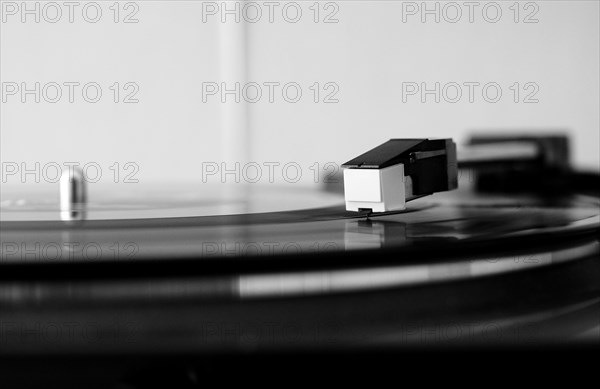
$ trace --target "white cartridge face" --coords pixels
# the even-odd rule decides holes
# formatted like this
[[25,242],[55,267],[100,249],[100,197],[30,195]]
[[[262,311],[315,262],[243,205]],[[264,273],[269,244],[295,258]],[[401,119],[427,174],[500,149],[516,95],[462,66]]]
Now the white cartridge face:
[[382,169],[344,169],[344,189],[345,193],[346,209],[350,211],[358,211],[361,209],[371,209],[375,212],[380,212],[404,209],[405,205],[405,194],[404,171],[402,163]]
[[363,201],[378,202],[382,201],[381,184],[381,170],[377,169],[344,169],[344,183],[345,197],[346,201]]

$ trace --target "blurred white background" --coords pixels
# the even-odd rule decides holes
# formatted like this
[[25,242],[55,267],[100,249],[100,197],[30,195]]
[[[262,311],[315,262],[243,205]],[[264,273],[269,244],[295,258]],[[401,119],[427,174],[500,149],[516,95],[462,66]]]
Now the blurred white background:
[[[572,137],[573,162],[580,168],[599,170],[600,9],[598,1],[535,1],[461,2],[343,1],[251,2],[152,1],[118,2],[113,1],[75,2],[71,22],[64,2],[2,2],[0,70],[3,98],[0,114],[0,149],[3,166],[14,163],[31,168],[39,161],[42,168],[50,163],[93,162],[102,168],[103,181],[113,182],[115,170],[120,171],[119,183],[127,173],[142,183],[174,181],[201,182],[203,167],[234,168],[234,163],[256,162],[263,170],[259,182],[266,183],[270,161],[275,182],[295,181],[293,171],[282,172],[283,165],[290,162],[303,173],[297,183],[309,185],[333,169],[326,162],[339,164],[393,137],[451,137],[461,142],[474,130],[525,132],[567,131]],[[103,94],[96,104],[82,98],[82,85],[97,82]],[[440,96],[402,93],[421,83],[431,89],[440,82]],[[234,94],[222,94],[222,86],[231,89],[240,82],[240,103]],[[495,89],[482,93],[485,83],[501,88],[502,94],[494,104]],[[23,85],[32,90],[39,81],[39,104],[34,93],[22,95]],[[23,182],[19,174],[3,178],[3,185]],[[71,104],[65,82],[77,82]],[[475,83],[472,103],[465,83]],[[62,97],[56,103],[56,88],[54,83],[62,86]],[[461,86],[462,97],[455,103],[456,85]],[[219,173],[204,179],[215,182],[221,179]],[[256,177],[250,168],[240,178]],[[256,101],[257,83],[261,87],[262,97]],[[298,87],[303,95],[292,104]],[[275,92],[269,102],[269,84]],[[225,13],[237,6],[240,13]],[[88,89],[88,100],[96,95]],[[138,102],[123,103],[127,97]]]

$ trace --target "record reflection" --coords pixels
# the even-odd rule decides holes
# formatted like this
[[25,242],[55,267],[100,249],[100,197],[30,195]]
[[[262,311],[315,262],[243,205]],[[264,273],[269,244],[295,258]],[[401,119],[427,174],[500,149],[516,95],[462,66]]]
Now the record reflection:
[[547,266],[597,255],[600,245],[597,241],[574,247],[551,251],[509,256],[466,258],[462,260],[404,264],[393,266],[365,267],[334,270],[275,272],[230,276],[221,276],[111,280],[54,282],[25,282],[13,281],[0,283],[0,303],[10,305],[51,302],[80,303],[99,302],[156,301],[176,299],[221,300],[239,300],[334,294],[388,289],[472,279]]

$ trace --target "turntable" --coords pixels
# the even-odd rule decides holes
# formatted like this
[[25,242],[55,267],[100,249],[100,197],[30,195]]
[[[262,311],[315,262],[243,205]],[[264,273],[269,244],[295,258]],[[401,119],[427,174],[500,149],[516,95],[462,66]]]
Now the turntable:
[[343,352],[347,350],[437,350],[449,348],[528,347],[555,345],[597,345],[600,340],[599,176],[570,170],[566,137],[487,137],[475,137],[457,152],[453,140],[399,139],[390,141],[344,164],[344,176],[318,191],[243,185],[235,190],[207,187],[182,189],[177,196],[167,196],[158,188],[141,202],[123,193],[91,193],[78,170],[69,171],[54,194],[6,192],[2,199],[0,286],[1,355],[5,357],[44,355],[78,360],[78,356],[141,355],[150,357],[188,355],[212,358],[216,355],[284,355],[291,352]]

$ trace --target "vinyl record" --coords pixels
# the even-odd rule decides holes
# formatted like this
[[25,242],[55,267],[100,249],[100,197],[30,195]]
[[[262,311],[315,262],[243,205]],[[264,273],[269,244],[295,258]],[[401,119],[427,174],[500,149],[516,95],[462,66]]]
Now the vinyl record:
[[[161,202],[157,193],[145,203],[122,200],[114,206],[92,203],[84,219],[63,221],[58,213],[47,206],[3,202],[0,305],[13,322],[64,327],[65,322],[92,323],[101,335],[91,346],[85,337],[59,341],[62,350],[94,352],[119,351],[146,352],[238,350],[248,347],[270,349],[388,344],[421,345],[427,332],[435,334],[433,345],[522,341],[547,342],[559,331],[562,335],[593,337],[597,322],[600,267],[598,263],[599,199],[587,196],[482,195],[465,188],[410,202],[404,211],[366,215],[345,211],[340,194],[269,188],[269,195],[255,189],[242,193],[241,203],[255,212],[235,213],[221,212],[229,199],[220,198],[221,207],[209,215],[200,213],[207,203],[198,203],[193,194],[184,192],[180,198]],[[10,353],[56,352],[56,344],[28,339],[20,331],[6,333],[3,351]],[[136,339],[114,341],[115,331],[124,331]],[[307,204],[308,208],[296,209],[293,204]]]

